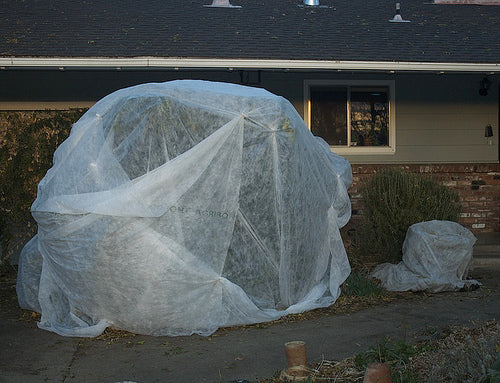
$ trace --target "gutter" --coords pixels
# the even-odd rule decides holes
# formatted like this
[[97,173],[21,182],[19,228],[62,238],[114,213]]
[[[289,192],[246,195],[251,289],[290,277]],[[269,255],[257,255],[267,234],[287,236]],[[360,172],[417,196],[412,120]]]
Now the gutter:
[[368,61],[314,60],[231,59],[177,58],[143,57],[121,58],[92,57],[86,58],[77,58],[63,57],[59,58],[21,57],[0,57],[0,69],[56,69],[60,70],[69,69],[151,69],[221,69],[230,70],[234,69],[277,70],[359,70],[382,71],[431,71],[462,72],[500,72],[500,63],[460,63],[426,62]]

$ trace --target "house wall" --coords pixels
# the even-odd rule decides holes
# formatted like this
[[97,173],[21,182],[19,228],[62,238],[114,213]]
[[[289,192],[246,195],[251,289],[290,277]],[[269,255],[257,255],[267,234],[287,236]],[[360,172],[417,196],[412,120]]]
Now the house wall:
[[[484,74],[408,74],[321,72],[314,73],[277,71],[262,71],[259,79],[256,72],[250,72],[250,79],[257,86],[261,86],[290,100],[301,116],[304,116],[304,80],[393,80],[395,84],[396,132],[396,149],[394,154],[356,155],[354,150],[352,154],[343,154],[353,164],[405,163],[499,163],[499,131],[498,127],[499,111],[499,75],[489,75],[493,83],[487,97],[478,95],[479,84]],[[108,94],[121,88],[147,82],[158,82],[184,78],[213,80],[239,83],[241,79],[239,70],[201,71],[106,71],[102,70],[86,71],[81,70],[55,71],[19,71],[1,70],[0,75],[0,110],[64,109],[69,106],[88,106]],[[492,124],[494,138],[489,141],[483,136],[486,124]]]
[[[448,162],[463,163],[498,162],[498,87],[491,89],[488,96],[484,97],[478,94],[479,82],[483,76],[477,75],[454,75],[428,76],[404,76],[396,86],[396,122],[397,136],[396,153],[393,159],[387,159],[387,162],[400,163],[439,163]],[[488,141],[484,136],[484,131],[487,124],[494,126],[494,139]],[[363,162],[377,162],[377,158],[369,158]]]
[[[485,75],[479,74],[457,74],[453,75],[423,74],[367,74],[319,73],[314,74],[292,73],[288,74],[271,74],[265,77],[266,88],[289,99],[301,115],[304,116],[304,80],[393,80],[395,85],[396,131],[396,150],[394,154],[356,155],[354,149],[352,154],[342,154],[352,163],[358,164],[441,163],[487,163],[499,161],[498,130],[499,108],[498,79],[493,76],[489,76],[493,83],[487,97],[478,95],[479,83]],[[492,124],[494,137],[488,141],[484,136],[484,131],[487,124]]]
[[[295,107],[300,115],[304,117],[304,80],[393,80],[395,85],[396,131],[396,149],[394,154],[364,155],[348,154],[344,156],[353,164],[354,182],[350,191],[353,202],[353,222],[362,218],[362,210],[358,191],[360,183],[380,167],[397,165],[404,166],[411,171],[430,174],[441,182],[456,189],[460,194],[464,208],[462,223],[474,231],[500,231],[499,129],[499,75],[488,76],[493,83],[487,96],[478,95],[479,83],[485,74],[350,73],[333,71],[316,73],[281,71],[263,71],[259,73],[249,72],[251,85],[263,87],[288,99]],[[142,83],[186,78],[239,83],[241,79],[239,70],[203,71],[76,71],[0,71],[0,110],[65,108],[69,106],[89,106],[94,102],[117,89]],[[488,141],[483,135],[486,124],[492,124],[494,137]]]
[[161,82],[179,79],[198,79],[239,83],[240,79],[240,71],[166,71],[156,70],[148,71],[126,70],[66,70],[62,71],[52,70],[0,70],[0,108],[5,110],[9,104],[12,109],[17,103],[21,108],[23,103],[36,101],[40,103],[61,102],[95,102],[107,95],[122,88],[149,82]]
[[363,220],[363,206],[361,194],[361,185],[370,177],[382,168],[397,166],[414,173],[419,173],[432,178],[438,182],[458,192],[463,209],[460,218],[460,223],[475,233],[500,231],[500,163],[478,164],[452,164],[448,163],[438,164],[408,164],[404,165],[372,164],[352,164],[353,178],[353,184],[349,190],[352,206],[352,217],[348,228],[357,228]]
[[[459,75],[420,74],[374,75],[362,74],[354,75],[321,73],[313,75],[296,74],[288,76],[288,81],[284,82],[274,79],[268,89],[279,94],[289,94],[289,98],[302,116],[304,115],[303,91],[303,79],[345,80],[395,80],[396,136],[396,152],[389,155],[343,155],[351,162],[353,171],[353,184],[349,190],[353,208],[353,214],[348,229],[358,227],[363,219],[363,207],[359,188],[367,178],[382,168],[390,166],[402,167],[409,171],[424,174],[457,191],[463,207],[460,222],[475,233],[500,231],[500,175],[499,152],[499,94],[498,78],[489,76],[493,83],[487,96],[479,96],[479,83],[484,76],[479,74]],[[484,138],[486,124],[492,124],[494,136],[490,139]]]

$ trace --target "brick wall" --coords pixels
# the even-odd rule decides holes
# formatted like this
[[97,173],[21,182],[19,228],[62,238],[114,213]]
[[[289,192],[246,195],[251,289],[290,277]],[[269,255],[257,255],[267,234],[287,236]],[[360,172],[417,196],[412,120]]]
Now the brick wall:
[[[399,167],[411,172],[421,173],[431,176],[439,182],[455,190],[459,193],[463,208],[460,223],[475,233],[500,231],[500,164],[419,164],[415,165],[399,165]],[[382,168],[396,165],[352,165],[353,177],[353,184],[349,190],[352,204],[352,219],[348,226],[353,228],[362,221],[363,209],[359,187],[366,179]]]

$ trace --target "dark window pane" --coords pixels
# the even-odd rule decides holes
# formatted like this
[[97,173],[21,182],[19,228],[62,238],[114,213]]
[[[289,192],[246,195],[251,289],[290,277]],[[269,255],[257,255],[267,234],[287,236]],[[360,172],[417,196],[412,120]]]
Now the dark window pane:
[[347,88],[326,88],[316,87],[310,89],[311,111],[311,130],[314,135],[319,136],[326,140],[331,145],[347,145]]
[[388,146],[389,113],[388,92],[388,88],[352,88],[351,93],[351,141],[353,146]]

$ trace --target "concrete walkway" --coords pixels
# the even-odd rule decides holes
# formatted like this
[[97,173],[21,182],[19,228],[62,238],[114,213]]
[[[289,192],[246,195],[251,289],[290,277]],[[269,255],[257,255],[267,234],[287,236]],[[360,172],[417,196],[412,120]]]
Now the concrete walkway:
[[485,267],[498,265],[500,268],[500,232],[493,232],[489,233],[484,233],[477,235],[477,241],[475,244],[473,249],[474,253],[474,264],[477,266],[485,266]]
[[197,336],[172,338],[166,337],[134,336],[103,340],[67,338],[38,329],[33,320],[19,320],[28,313],[14,307],[0,312],[0,383],[56,382],[79,383],[132,381],[142,383],[165,382],[230,382],[237,379],[253,380],[272,376],[285,366],[284,343],[293,340],[303,340],[307,343],[308,362],[317,362],[324,358],[328,360],[338,360],[365,350],[386,336],[410,341],[431,336],[432,329],[439,329],[451,324],[460,324],[475,320],[500,319],[500,267],[476,268],[472,275],[485,285],[476,291],[423,295],[414,301],[402,300],[363,310],[347,315],[318,316],[314,319],[253,327],[223,330],[207,338]]

